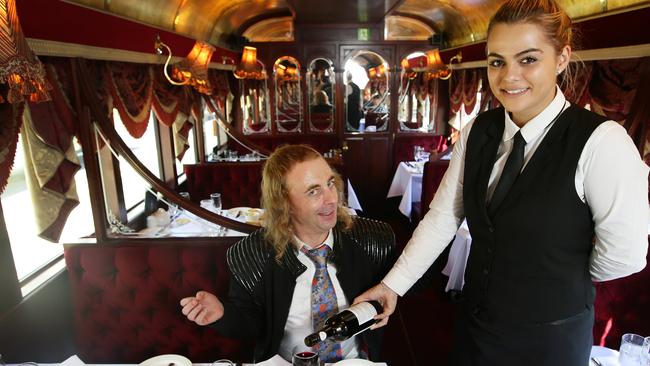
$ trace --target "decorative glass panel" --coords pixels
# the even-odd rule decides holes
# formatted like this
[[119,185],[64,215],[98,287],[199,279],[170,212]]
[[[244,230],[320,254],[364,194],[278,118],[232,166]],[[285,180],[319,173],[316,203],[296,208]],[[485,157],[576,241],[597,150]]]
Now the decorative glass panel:
[[307,73],[309,100],[308,118],[309,122],[309,130],[316,132],[333,132],[335,117],[335,101],[334,97],[335,89],[335,78],[334,69],[332,61],[323,58],[319,58],[312,61],[309,66]]
[[246,79],[240,80],[240,91],[241,89],[240,103],[242,110],[243,130],[244,134],[249,134],[264,133],[270,131],[269,105],[267,84],[266,80]]
[[302,115],[301,100],[302,100],[300,86],[300,65],[296,59],[288,56],[284,56],[275,61],[274,68],[275,94],[276,124],[278,131],[283,132],[299,132],[301,128]]
[[362,51],[345,63],[346,96],[345,100],[346,108],[346,130],[353,132],[368,132],[385,131],[388,127],[390,104],[390,93],[387,88],[388,82],[388,64],[380,55],[369,51]]

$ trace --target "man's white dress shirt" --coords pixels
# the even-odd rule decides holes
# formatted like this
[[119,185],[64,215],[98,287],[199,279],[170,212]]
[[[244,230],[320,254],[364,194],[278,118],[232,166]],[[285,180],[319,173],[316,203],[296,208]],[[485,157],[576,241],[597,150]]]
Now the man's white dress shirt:
[[[303,252],[292,247],[291,250],[295,251],[297,257],[307,268],[302,274],[297,277],[294,291],[288,317],[286,322],[284,335],[280,345],[279,354],[286,360],[291,362],[293,349],[296,345],[304,345],[304,338],[308,335],[314,332],[312,324],[311,303],[312,280],[316,269],[314,263]],[[339,312],[349,307],[349,304],[344,294],[336,275],[337,270],[334,264],[328,261],[327,266],[328,272],[333,284],[336,295]],[[358,358],[357,337],[354,337],[341,343],[343,359]],[[333,250],[333,235],[331,229],[325,241],[320,245],[329,245]],[[294,240],[298,243],[298,247],[306,246],[309,249],[316,249],[309,246],[294,236]]]

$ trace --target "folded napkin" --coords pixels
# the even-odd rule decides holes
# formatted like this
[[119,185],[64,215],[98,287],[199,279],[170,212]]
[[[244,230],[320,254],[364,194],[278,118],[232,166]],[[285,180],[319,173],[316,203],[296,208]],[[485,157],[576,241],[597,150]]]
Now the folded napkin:
[[73,355],[61,363],[61,366],[81,366],[86,364],[77,356],[77,355]]

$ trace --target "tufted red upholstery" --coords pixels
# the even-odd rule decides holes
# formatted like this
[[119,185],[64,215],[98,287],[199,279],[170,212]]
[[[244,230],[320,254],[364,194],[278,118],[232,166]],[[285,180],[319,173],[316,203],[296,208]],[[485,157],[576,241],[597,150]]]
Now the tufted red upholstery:
[[415,134],[406,134],[402,135],[397,135],[394,142],[393,153],[393,173],[401,161],[414,161],[414,146],[423,146],[426,151],[442,152],[447,148],[446,144],[446,140],[444,136],[421,135]]
[[209,328],[199,326],[185,319],[180,310],[179,300],[183,297],[194,294],[198,289],[205,289],[222,296],[226,294],[229,275],[225,261],[226,245],[173,244],[153,245],[134,244],[86,245],[66,246],[65,257],[72,289],[78,354],[86,363],[138,363],[152,356],[168,353],[182,354],[194,362],[211,362],[223,357],[239,360],[245,359],[244,352],[246,348],[240,341],[226,338]]
[[429,205],[438,189],[446,171],[449,165],[449,160],[437,160],[432,162],[427,162],[424,164],[422,182],[422,194],[420,202],[421,208],[420,206],[418,221],[429,211]]
[[[279,133],[274,135],[251,135],[247,136],[249,140],[260,146],[272,151],[279,146],[289,144],[304,144],[312,146],[313,148],[322,153],[326,152],[330,150],[339,148],[339,144],[337,135],[330,133],[318,133],[312,134],[298,133]],[[228,139],[228,148],[238,151],[241,154],[249,153],[250,151],[231,139]]]
[[[647,265],[645,269],[640,272],[625,278],[596,284],[597,293],[595,307],[594,344],[602,345],[615,349],[619,348],[622,335],[626,333],[634,333],[645,336],[650,336],[650,266]],[[650,252],[646,260],[650,262]]]
[[190,194],[191,200],[195,202],[199,202],[203,199],[209,198],[210,193],[217,192],[222,193],[222,207],[226,209],[230,208],[244,206],[249,207],[260,207],[260,200],[261,194],[260,190],[261,174],[263,161],[256,162],[219,162],[200,164],[190,164],[184,165],[184,169],[187,179],[187,189]]

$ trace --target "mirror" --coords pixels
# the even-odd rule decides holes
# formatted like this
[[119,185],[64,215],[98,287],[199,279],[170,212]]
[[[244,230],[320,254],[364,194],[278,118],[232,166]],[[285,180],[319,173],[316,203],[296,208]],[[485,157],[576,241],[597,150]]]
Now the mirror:
[[240,91],[241,89],[240,104],[242,110],[243,132],[248,135],[252,134],[263,133],[270,131],[269,105],[267,83],[266,79],[259,80],[255,79],[240,79]]
[[309,124],[309,130],[315,132],[332,132],[335,118],[335,101],[334,97],[335,89],[335,75],[332,61],[322,58],[316,58],[309,65],[307,73],[309,102],[308,116]]
[[284,56],[275,61],[274,68],[275,94],[276,126],[279,132],[299,132],[301,129],[300,123],[302,120],[301,95],[300,86],[300,65],[295,58],[288,56]]
[[415,52],[402,59],[401,63],[402,69],[400,76],[400,85],[398,95],[398,118],[400,131],[419,132],[432,132],[435,126],[434,119],[434,113],[431,107],[436,105],[438,82],[436,78],[431,77],[431,73],[427,71],[427,57],[425,53],[421,52]]
[[388,89],[388,65],[384,58],[376,53],[369,51],[360,51],[345,63],[345,70],[346,96],[345,100],[346,110],[346,130],[353,132],[363,132],[386,131],[388,127],[390,104],[390,93]]

